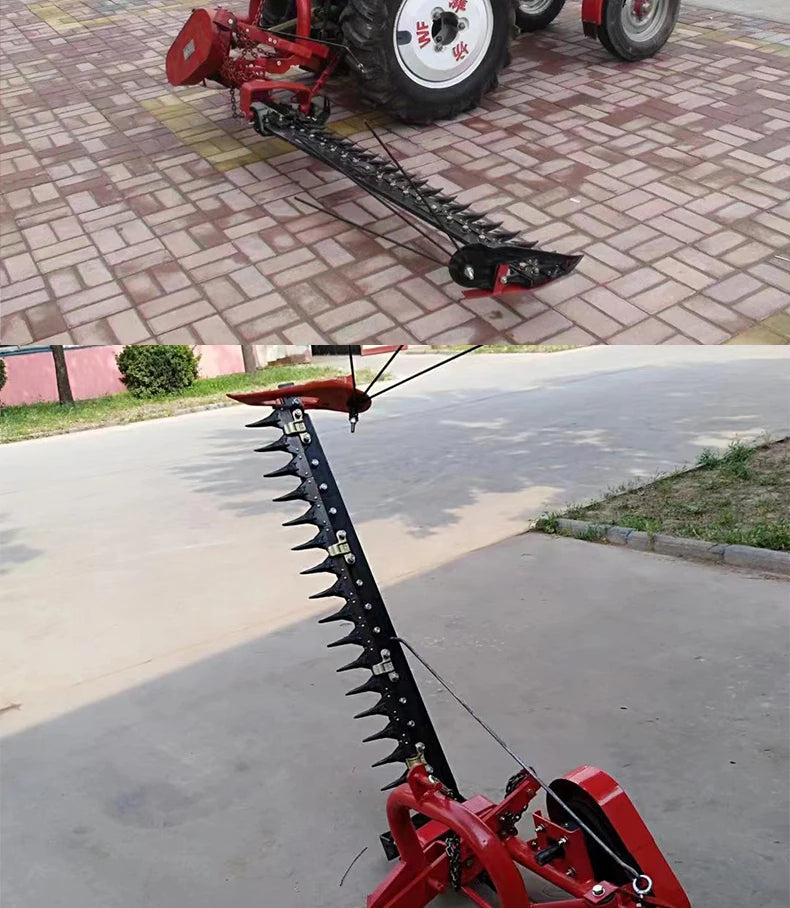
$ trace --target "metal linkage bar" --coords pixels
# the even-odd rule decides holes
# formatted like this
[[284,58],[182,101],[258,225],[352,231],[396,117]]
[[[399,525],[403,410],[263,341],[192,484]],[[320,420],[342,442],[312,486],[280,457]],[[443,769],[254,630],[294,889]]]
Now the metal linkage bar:
[[344,175],[388,207],[411,215],[450,239],[456,248],[448,263],[450,275],[457,284],[468,289],[464,294],[470,298],[518,291],[543,285],[567,275],[575,269],[582,257],[534,249],[535,243],[517,239],[519,234],[503,229],[502,223],[492,222],[466,205],[430,186],[427,180],[408,174],[374,130],[373,134],[388,156],[383,157],[324,127],[325,117],[309,116],[291,106],[270,100],[252,102],[248,108],[254,127],[263,136],[277,136]]
[[290,476],[299,480],[298,486],[274,501],[301,501],[309,506],[304,514],[286,522],[284,526],[310,525],[317,529],[317,534],[307,542],[294,546],[294,550],[314,549],[324,554],[324,560],[302,574],[326,573],[334,576],[333,584],[309,598],[339,598],[345,601],[337,611],[321,619],[319,623],[348,622],[352,625],[348,632],[329,647],[357,646],[356,657],[337,671],[366,670],[370,673],[363,683],[349,691],[349,695],[376,693],[376,701],[354,717],[380,716],[387,721],[384,728],[366,737],[365,741],[391,739],[395,744],[394,751],[372,765],[405,764],[403,774],[382,789],[391,789],[404,782],[409,767],[422,763],[432,766],[432,772],[454,796],[458,796],[457,786],[372,572],[312,422],[298,397],[283,397],[270,414],[250,426],[279,428],[281,436],[256,451],[289,453],[290,461],[265,476],[270,477]]

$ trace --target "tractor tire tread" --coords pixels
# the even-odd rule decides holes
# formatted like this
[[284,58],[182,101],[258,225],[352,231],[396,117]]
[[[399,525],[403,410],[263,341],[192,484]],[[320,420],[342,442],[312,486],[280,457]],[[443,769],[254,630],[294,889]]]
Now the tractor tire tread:
[[435,106],[416,100],[398,86],[391,62],[382,49],[390,38],[386,18],[381,11],[382,0],[348,0],[340,16],[341,29],[352,55],[365,68],[363,73],[357,72],[353,64],[349,67],[360,97],[364,103],[376,109],[382,109],[407,123],[422,124],[434,122],[439,119],[452,119],[478,106],[486,93],[497,87],[499,74],[510,62],[510,39],[515,33],[515,3],[508,4],[511,12],[508,28],[508,39],[505,51],[484,80],[478,80],[470,92],[452,101],[437,99]]
[[668,0],[669,13],[658,34],[648,41],[636,42],[630,39],[622,26],[619,0],[607,0],[603,12],[603,23],[597,26],[597,36],[602,45],[615,56],[626,62],[637,62],[652,57],[662,49],[672,35],[679,16],[681,0]]
[[521,11],[517,2],[516,9],[516,24],[520,32],[524,33],[540,31],[548,27],[561,12],[565,4],[566,0],[555,0],[542,14],[538,15],[527,14]]

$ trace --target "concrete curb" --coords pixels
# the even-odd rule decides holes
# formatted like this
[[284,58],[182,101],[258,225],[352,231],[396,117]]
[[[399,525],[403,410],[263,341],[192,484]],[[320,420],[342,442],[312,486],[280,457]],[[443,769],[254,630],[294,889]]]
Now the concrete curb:
[[641,551],[647,551],[676,557],[724,564],[787,576],[790,576],[790,552],[779,551],[741,545],[717,544],[702,540],[647,533],[625,527],[593,523],[565,518],[557,518],[557,528],[559,533],[577,538],[625,546]]

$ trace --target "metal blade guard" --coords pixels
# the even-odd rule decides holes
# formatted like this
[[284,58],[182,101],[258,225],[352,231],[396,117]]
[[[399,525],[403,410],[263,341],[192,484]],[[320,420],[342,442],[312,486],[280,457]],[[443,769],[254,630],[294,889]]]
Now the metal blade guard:
[[[337,671],[365,671],[368,677],[348,695],[373,694],[376,698],[354,718],[381,717],[386,725],[363,740],[391,739],[395,749],[373,765],[403,764],[403,773],[383,788],[392,789],[386,806],[390,830],[381,838],[388,856],[399,861],[367,900],[367,908],[422,908],[446,890],[457,890],[480,908],[493,908],[479,892],[479,883],[495,888],[501,908],[532,908],[519,867],[525,868],[567,893],[570,898],[542,904],[542,908],[690,908],[689,900],[630,799],[614,780],[599,768],[583,766],[545,786],[534,772],[525,767],[509,780],[503,800],[496,804],[480,794],[467,799],[461,795],[348,512],[307,411],[321,409],[357,415],[370,408],[371,398],[354,386],[351,376],[229,396],[246,404],[272,407],[271,412],[250,427],[278,429],[279,435],[256,451],[286,453],[289,460],[266,477],[292,477],[298,485],[274,501],[302,501],[308,510],[283,526],[311,525],[317,533],[293,549],[320,551],[323,560],[303,574],[326,573],[333,577],[331,585],[310,598],[340,598],[344,604],[320,622],[345,622],[350,628],[329,647],[356,647],[356,656]],[[534,833],[526,840],[519,837],[516,824],[543,786],[548,790],[547,810],[533,812]]]

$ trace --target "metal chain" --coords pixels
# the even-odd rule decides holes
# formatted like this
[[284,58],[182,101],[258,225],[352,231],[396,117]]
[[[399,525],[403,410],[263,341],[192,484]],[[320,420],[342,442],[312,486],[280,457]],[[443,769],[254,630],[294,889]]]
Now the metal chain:
[[238,108],[237,98],[236,93],[236,88],[231,85],[230,90],[230,101],[232,116],[233,119],[241,119],[242,116]]
[[[507,833],[514,836],[517,834],[517,825],[526,809],[526,803],[520,811],[509,811],[505,812],[500,816]],[[505,792],[506,797],[510,795],[518,786],[522,781],[530,775],[525,769],[521,769],[512,776],[508,781],[506,785]]]
[[448,859],[450,887],[455,891],[460,891],[462,880],[461,849],[461,840],[457,833],[452,832],[446,836],[445,844],[445,848]]
[[258,44],[251,39],[243,29],[239,29],[234,32],[234,48],[238,50],[237,56],[228,56],[222,64],[220,72],[224,82],[231,85],[231,91],[234,91],[236,86],[255,78],[261,78],[265,76],[265,72],[261,71],[255,64],[258,51]]

